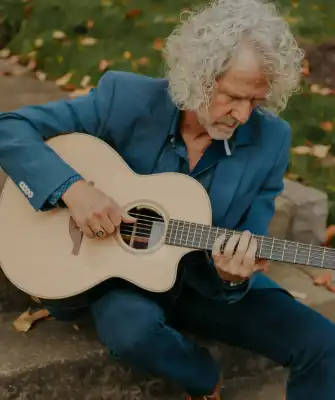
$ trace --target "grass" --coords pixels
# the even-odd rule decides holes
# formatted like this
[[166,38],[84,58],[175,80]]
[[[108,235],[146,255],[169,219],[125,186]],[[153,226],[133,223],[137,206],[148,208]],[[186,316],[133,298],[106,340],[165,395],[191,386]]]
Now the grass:
[[[181,10],[203,3],[198,0],[12,0],[2,0],[0,6],[0,41],[4,39],[1,36],[1,26],[12,38],[6,47],[19,56],[21,61],[26,63],[33,59],[38,70],[46,74],[47,78],[54,80],[65,76],[64,86],[68,89],[73,89],[85,84],[95,85],[104,72],[105,68],[132,71],[154,76],[162,76],[164,72],[161,54],[161,49],[164,39],[178,22]],[[282,116],[291,123],[293,132],[292,147],[303,145],[307,143],[329,145],[331,158],[335,153],[335,127],[327,130],[320,127],[325,120],[335,125],[335,96],[324,96],[311,92],[306,81],[301,94],[294,95]],[[277,0],[276,2],[297,36],[310,43],[321,43],[335,37],[335,9],[332,0]],[[292,153],[289,172],[306,184],[325,190],[329,194],[330,204],[329,223],[335,223],[335,168],[324,166],[324,160],[311,156],[298,156]],[[54,39],[55,31],[63,33],[64,39]]]

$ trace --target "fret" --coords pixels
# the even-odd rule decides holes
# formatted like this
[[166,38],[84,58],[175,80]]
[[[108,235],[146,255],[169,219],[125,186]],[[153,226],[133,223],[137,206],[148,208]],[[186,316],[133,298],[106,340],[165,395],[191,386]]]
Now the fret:
[[324,266],[324,262],[326,251],[326,247],[324,247],[322,256],[321,265],[322,269]]
[[273,237],[272,241],[270,253],[270,257],[269,255],[270,259],[272,258],[273,249],[275,241],[275,240]]
[[195,242],[198,226],[198,224],[194,223],[192,223],[192,226],[194,226],[194,230],[193,237],[191,245],[192,248],[196,247],[194,245],[194,240]]
[[200,233],[199,242],[197,246],[199,248],[201,248],[202,238],[203,233],[204,229],[204,226],[206,226],[202,224]]
[[298,245],[296,245],[296,247],[294,259],[293,263],[296,263],[296,258],[298,249]]
[[306,265],[309,265],[311,255],[312,245],[313,244],[310,244],[309,249],[307,261]]
[[286,248],[286,238],[284,241],[284,249],[282,253],[282,256],[281,261],[285,260],[284,259]]
[[190,233],[191,227],[192,224],[190,223],[188,223],[188,228],[186,236],[185,245],[189,244],[188,243],[188,238]]

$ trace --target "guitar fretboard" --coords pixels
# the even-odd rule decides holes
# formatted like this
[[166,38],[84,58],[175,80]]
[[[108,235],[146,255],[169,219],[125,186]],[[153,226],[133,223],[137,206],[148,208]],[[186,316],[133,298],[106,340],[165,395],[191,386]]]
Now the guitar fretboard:
[[[274,238],[272,237],[257,235],[252,236],[257,239],[258,245],[256,253],[256,257],[277,261],[304,265],[322,268],[335,269],[335,249],[303,243]],[[235,233],[241,233],[239,232],[180,220],[170,219],[168,226],[165,243],[170,245],[205,250],[211,250],[216,239],[221,235],[225,235],[225,243]]]

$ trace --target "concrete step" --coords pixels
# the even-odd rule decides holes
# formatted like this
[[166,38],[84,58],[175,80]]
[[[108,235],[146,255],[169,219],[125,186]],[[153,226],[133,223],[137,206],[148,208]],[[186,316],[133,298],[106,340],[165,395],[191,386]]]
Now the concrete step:
[[[115,360],[110,358],[98,340],[93,325],[89,320],[83,321],[77,330],[72,324],[51,320],[40,321],[28,333],[20,333],[16,331],[12,324],[18,313],[0,313],[0,320],[0,396],[0,400],[33,399],[57,399],[62,396],[68,400],[99,399],[109,398],[114,400],[135,399],[141,400],[153,398],[177,400],[182,399],[183,395],[180,390],[169,382],[146,375]],[[202,343],[208,347],[219,361],[225,378],[258,376],[266,371],[271,370],[277,366],[269,360],[238,349],[211,343]]]

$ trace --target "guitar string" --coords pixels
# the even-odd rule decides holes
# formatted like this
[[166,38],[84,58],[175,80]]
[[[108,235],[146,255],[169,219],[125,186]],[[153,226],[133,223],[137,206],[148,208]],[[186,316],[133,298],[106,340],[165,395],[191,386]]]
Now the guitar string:
[[[311,246],[310,244],[297,242],[281,239],[264,236],[258,235],[251,235],[255,238],[264,241],[269,241],[273,242],[278,241],[285,242],[285,246],[293,245],[294,246],[299,246],[299,248],[306,249],[308,252]],[[214,226],[200,224],[187,221],[179,221],[184,224],[196,225],[195,230],[192,226],[192,230],[199,234],[203,234],[203,228],[210,231],[218,229],[219,230],[227,231],[226,233],[222,232],[228,236],[233,236],[230,232],[239,233],[232,230],[222,228],[212,227]],[[158,224],[166,224],[161,218],[146,216],[146,218],[140,218],[140,220],[146,222],[150,222],[147,224],[142,224],[142,226],[146,225],[151,229],[150,223],[157,221]],[[182,226],[176,222],[178,226],[172,226],[171,230],[176,229],[176,231],[186,229],[184,225]],[[313,245],[313,251],[317,250],[321,252],[325,251],[324,250],[324,246]],[[128,213],[129,215],[142,217],[142,215],[137,213]],[[335,254],[335,249],[330,248],[326,247],[327,251],[334,251]],[[141,225],[137,222],[137,226]],[[211,232],[208,233],[212,234]]]
[[[319,260],[321,256],[324,263],[335,262],[335,259],[332,254],[324,254],[326,255],[320,254],[318,255],[302,253],[303,252],[297,253],[295,249],[287,249],[284,251],[286,258],[290,258],[294,260],[306,260],[306,256],[308,256],[308,263],[313,261]],[[280,257],[280,261],[282,257],[278,255],[276,256],[276,249],[270,245],[263,244],[263,246],[259,249],[259,253],[264,255],[270,253],[270,255],[277,258]],[[139,239],[149,239],[150,235],[145,234],[141,236],[133,234],[133,230],[122,229],[121,233],[127,234],[127,236]],[[184,240],[186,247],[188,242],[192,240],[192,244],[195,242],[191,239],[181,239],[180,246]],[[279,250],[277,249],[278,252],[283,253],[282,248]],[[207,249],[207,244],[203,246]],[[201,245],[199,242],[199,246]]]
[[[290,251],[295,252],[298,245],[298,251],[305,251],[309,253],[311,246],[306,244],[296,242],[286,241],[281,239],[266,237],[265,236],[262,240],[262,236],[253,235],[256,239],[259,238],[263,241],[261,242],[262,248],[271,247],[273,252],[278,251],[282,252],[283,249],[286,252]],[[140,227],[142,231],[151,232],[152,225],[150,223],[146,223],[138,222],[135,227]],[[187,235],[187,232],[183,232],[185,230],[185,227],[177,226],[174,228],[172,226],[172,232],[175,228],[176,231],[169,236],[177,235],[175,234]],[[325,247],[317,246],[313,245],[313,253],[318,252],[322,257],[324,252]],[[204,232],[200,226],[195,229],[196,233],[192,233],[192,236],[198,235],[202,236]],[[335,249],[330,248],[326,248],[327,253],[334,253],[335,257]],[[233,235],[227,231],[226,236],[228,239]],[[214,232],[209,231],[207,236],[214,235]],[[200,242],[207,241],[206,237],[201,238]],[[276,240],[282,242],[282,244],[276,244],[275,242]],[[165,225],[165,222],[157,222],[157,224],[161,224]],[[198,239],[188,239],[194,242]],[[178,240],[189,240],[182,238]],[[325,254],[325,256],[329,257],[329,254]],[[183,231],[178,233],[178,229],[179,230]],[[289,248],[293,246],[296,248]]]

